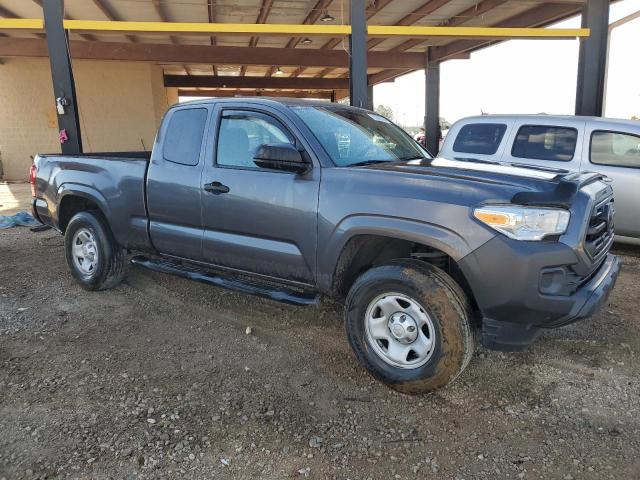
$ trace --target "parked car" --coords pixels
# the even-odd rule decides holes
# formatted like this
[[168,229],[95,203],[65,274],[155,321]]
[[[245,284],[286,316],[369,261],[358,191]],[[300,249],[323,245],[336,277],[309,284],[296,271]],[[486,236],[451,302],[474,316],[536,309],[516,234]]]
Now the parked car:
[[640,244],[640,216],[637,209],[640,204],[640,122],[632,120],[619,120],[595,117],[535,115],[490,115],[462,119],[454,124],[442,147],[440,154],[446,158],[475,158],[485,161],[512,164],[524,164],[582,172],[593,171],[607,176],[615,191],[615,220],[616,240],[626,243]]
[[567,174],[536,169],[434,159],[405,132],[385,118],[369,111],[333,104],[259,98],[207,100],[173,106],[164,117],[151,154],[37,155],[30,176],[34,188],[33,215],[64,234],[66,259],[73,276],[87,291],[111,288],[124,278],[128,252],[137,252],[131,261],[139,266],[298,305],[316,304],[322,294],[344,302],[347,336],[359,361],[372,375],[395,389],[411,393],[434,390],[457,378],[470,360],[474,346],[473,330],[480,327],[484,346],[513,351],[530,344],[543,329],[561,326],[593,314],[607,298],[619,273],[619,261],[608,252],[613,239],[611,216],[612,191],[599,174]]

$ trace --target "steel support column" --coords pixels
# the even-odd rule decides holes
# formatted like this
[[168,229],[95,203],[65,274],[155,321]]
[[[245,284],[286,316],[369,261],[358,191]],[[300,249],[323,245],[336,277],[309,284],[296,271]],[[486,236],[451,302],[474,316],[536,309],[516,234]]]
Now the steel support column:
[[425,69],[425,84],[426,88],[425,95],[425,118],[424,122],[426,146],[431,154],[437,155],[439,150],[439,142],[441,134],[439,117],[440,91],[440,62],[431,60],[431,49],[429,48],[427,52],[427,65]]
[[58,113],[57,117],[60,134],[61,150],[63,154],[73,154],[82,153],[82,144],[77,99],[69,49],[68,38],[63,26],[64,8],[64,0],[43,0],[43,9],[47,44],[49,55],[53,86],[54,100]]
[[590,0],[584,4],[582,15],[582,26],[591,30],[590,36],[580,40],[579,61],[577,82],[575,115],[602,116],[603,112],[604,91],[608,36],[609,6],[609,0]]
[[350,13],[351,33],[349,37],[349,47],[350,51],[349,60],[349,75],[350,97],[350,105],[362,108],[369,108],[368,91],[367,68],[367,34],[365,6],[366,0],[351,0],[350,5]]

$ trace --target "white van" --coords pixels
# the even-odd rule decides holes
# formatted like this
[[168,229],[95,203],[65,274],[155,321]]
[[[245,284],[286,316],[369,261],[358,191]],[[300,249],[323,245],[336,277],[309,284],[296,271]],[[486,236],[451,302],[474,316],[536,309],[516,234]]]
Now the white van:
[[486,115],[462,119],[455,123],[447,134],[439,156],[451,159],[475,158],[487,161],[514,164],[524,164],[575,171],[594,171],[604,174],[611,179],[614,190],[616,210],[615,222],[616,240],[627,243],[640,244],[640,121],[611,119],[596,117],[533,115]]

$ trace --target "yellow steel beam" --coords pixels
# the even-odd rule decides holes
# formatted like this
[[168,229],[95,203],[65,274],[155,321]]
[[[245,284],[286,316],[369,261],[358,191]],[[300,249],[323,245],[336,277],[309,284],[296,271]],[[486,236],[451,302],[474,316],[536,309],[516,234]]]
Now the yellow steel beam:
[[0,18],[0,29],[14,30],[44,30],[44,21],[41,19],[18,19]]
[[[64,20],[65,28],[73,31],[128,32],[170,34],[182,33],[187,34],[220,34],[306,36],[342,36],[351,34],[351,25],[259,24],[202,23],[106,21],[77,20]],[[512,38],[549,39],[587,37],[590,33],[589,29],[519,28],[469,27],[384,26],[371,24],[368,28],[368,35],[382,37],[452,37],[475,38]],[[42,19],[0,19],[0,29],[42,30],[44,27]]]
[[243,24],[221,23],[191,23],[169,22],[132,22],[65,20],[65,27],[71,30],[77,30],[123,32],[158,33],[212,34],[267,35],[307,35],[336,36],[349,35],[351,30],[350,25],[308,25],[286,24]]
[[531,39],[540,38],[554,39],[584,37],[588,37],[590,33],[590,29],[584,28],[567,29],[565,28],[514,28],[482,27],[440,27],[418,26],[387,26],[369,25],[368,30],[368,36],[391,37],[453,37],[476,38],[527,38]]

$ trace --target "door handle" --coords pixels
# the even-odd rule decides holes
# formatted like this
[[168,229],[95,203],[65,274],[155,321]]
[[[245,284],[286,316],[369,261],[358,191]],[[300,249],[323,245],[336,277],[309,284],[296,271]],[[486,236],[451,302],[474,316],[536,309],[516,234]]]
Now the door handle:
[[208,183],[204,185],[204,190],[213,194],[218,195],[223,193],[227,193],[230,191],[229,187],[217,181],[213,181],[215,182]]

